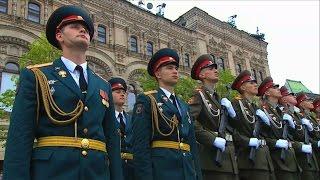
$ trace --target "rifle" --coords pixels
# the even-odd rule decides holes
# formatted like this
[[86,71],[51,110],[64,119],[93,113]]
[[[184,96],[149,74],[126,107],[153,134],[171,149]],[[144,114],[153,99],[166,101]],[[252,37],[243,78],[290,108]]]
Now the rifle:
[[[283,125],[284,125],[282,135],[282,139],[287,140],[288,138],[288,125],[287,121],[286,121],[282,119]],[[286,156],[286,149],[284,148],[282,148],[280,158],[284,163]],[[283,114],[280,112],[282,112],[278,106],[277,108],[276,108],[279,114]]]
[[[260,117],[257,116],[257,115],[253,116],[257,119],[256,120],[253,132],[253,137],[258,138],[259,138],[260,134],[260,125],[261,127],[260,121],[261,121]],[[251,161],[252,162],[254,163],[255,162],[256,148],[257,147],[251,147],[250,151],[249,158]]]
[[[225,139],[226,135],[226,133],[225,132],[228,121],[228,113],[226,107],[222,106],[221,107],[222,111],[221,112],[221,118],[218,130],[218,136]],[[216,156],[215,161],[217,165],[217,166],[221,167],[222,165],[222,158],[223,152],[219,149],[217,149],[217,153]],[[229,98],[230,94],[231,85],[226,85],[227,93],[227,98]]]
[[[303,125],[304,135],[304,142],[305,144],[309,144],[310,143],[310,139],[306,125]],[[312,166],[311,161],[311,157],[309,153],[307,153],[306,156],[307,158],[307,162],[310,167]]]

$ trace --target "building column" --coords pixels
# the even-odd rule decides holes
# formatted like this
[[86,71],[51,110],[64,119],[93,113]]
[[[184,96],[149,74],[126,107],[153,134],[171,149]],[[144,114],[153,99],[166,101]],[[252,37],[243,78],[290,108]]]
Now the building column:
[[228,54],[228,60],[229,68],[232,74],[235,75],[236,74],[235,65],[232,52],[231,50],[228,50],[227,56]]

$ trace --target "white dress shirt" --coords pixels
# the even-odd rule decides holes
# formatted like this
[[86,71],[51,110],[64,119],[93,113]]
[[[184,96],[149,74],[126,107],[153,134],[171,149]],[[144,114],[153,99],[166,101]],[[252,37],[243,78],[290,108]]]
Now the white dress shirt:
[[[75,81],[78,86],[80,87],[79,82],[80,76],[80,72],[76,70],[75,69],[77,65],[78,64],[76,64],[70,60],[62,56],[61,59],[64,64]],[[79,65],[83,68],[84,77],[87,83],[88,83],[87,65],[87,62],[84,63]]]
[[123,120],[126,125],[126,119],[123,113],[123,110],[122,112],[117,112],[119,111],[115,110],[115,115],[118,122],[120,123],[120,118],[118,117],[120,113],[122,114]]

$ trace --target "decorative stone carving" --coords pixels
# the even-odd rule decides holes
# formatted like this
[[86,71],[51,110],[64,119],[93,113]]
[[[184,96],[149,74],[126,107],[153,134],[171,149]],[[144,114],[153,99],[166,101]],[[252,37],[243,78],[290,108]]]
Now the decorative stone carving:
[[87,56],[86,58],[88,62],[88,65],[93,71],[104,79],[107,80],[111,78],[113,74],[111,68],[105,63],[101,60],[97,58],[91,56]]

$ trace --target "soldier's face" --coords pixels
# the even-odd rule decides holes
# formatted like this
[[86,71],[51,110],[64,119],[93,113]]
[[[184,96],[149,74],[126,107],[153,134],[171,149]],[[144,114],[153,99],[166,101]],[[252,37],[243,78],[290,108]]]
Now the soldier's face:
[[258,87],[256,82],[252,81],[248,82],[246,82],[242,84],[240,88],[242,92],[249,93],[247,94],[257,95],[258,93]]
[[308,100],[304,100],[306,101],[302,101],[300,104],[300,106],[310,110],[314,108],[312,101]]
[[159,83],[164,83],[166,85],[172,86],[176,85],[179,79],[178,68],[176,65],[172,64],[167,64],[169,65],[161,66],[155,73],[155,75]]
[[203,80],[206,80],[212,82],[216,82],[214,83],[218,82],[219,78],[219,74],[217,69],[213,66],[212,66],[202,69],[199,75],[199,78]]
[[122,89],[116,89],[118,90],[113,90],[112,93],[114,104],[118,106],[123,106],[125,104],[126,96],[126,92]]
[[266,91],[266,95],[270,96],[271,97],[278,98],[278,99],[282,97],[279,87],[275,86],[274,86],[270,88]]
[[60,30],[56,33],[56,38],[59,42],[62,48],[64,47],[71,48],[79,48],[85,50],[87,50],[89,46],[90,42],[90,36],[88,31],[84,25],[78,22],[74,22],[76,23],[71,23],[65,26]]
[[295,96],[291,95],[287,95],[289,96],[286,96],[286,99],[288,103],[292,105],[296,105],[297,104],[297,100],[296,100]]

